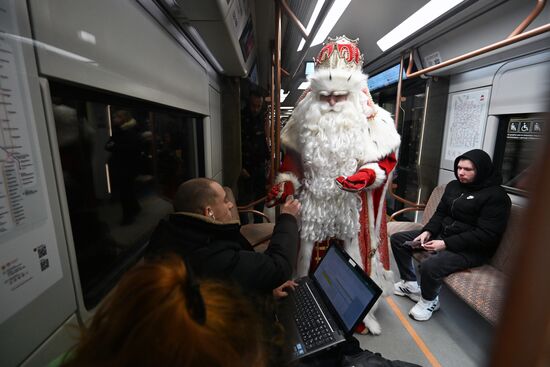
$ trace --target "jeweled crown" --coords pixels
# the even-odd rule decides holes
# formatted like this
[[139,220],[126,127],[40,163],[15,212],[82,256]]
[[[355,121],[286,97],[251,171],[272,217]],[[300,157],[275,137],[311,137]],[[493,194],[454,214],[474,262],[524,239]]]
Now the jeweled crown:
[[315,70],[328,69],[337,69],[353,71],[362,71],[363,57],[358,47],[358,43],[359,39],[352,40],[344,35],[336,38],[328,37],[318,55],[315,59]]

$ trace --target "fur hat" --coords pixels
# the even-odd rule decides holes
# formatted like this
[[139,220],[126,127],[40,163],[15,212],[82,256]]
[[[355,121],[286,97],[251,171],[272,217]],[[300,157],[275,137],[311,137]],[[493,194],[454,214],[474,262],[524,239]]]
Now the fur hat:
[[343,35],[334,39],[329,37],[318,55],[315,59],[315,72],[310,78],[311,90],[318,93],[323,92],[331,93],[334,92],[343,92],[358,91],[364,88],[367,77],[362,73],[363,57],[358,47],[358,39],[352,40]]

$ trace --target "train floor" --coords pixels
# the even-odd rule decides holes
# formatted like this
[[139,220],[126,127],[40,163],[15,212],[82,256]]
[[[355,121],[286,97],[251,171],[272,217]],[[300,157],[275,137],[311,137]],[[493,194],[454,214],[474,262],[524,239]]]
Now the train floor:
[[362,348],[379,353],[384,357],[391,360],[401,360],[427,367],[464,367],[485,366],[490,356],[493,327],[447,288],[443,287],[440,297],[441,308],[435,312],[430,320],[421,322],[415,320],[407,315],[414,303],[410,298],[391,295],[381,299],[375,314],[382,327],[382,333],[377,336],[369,335],[356,335],[360,342]]

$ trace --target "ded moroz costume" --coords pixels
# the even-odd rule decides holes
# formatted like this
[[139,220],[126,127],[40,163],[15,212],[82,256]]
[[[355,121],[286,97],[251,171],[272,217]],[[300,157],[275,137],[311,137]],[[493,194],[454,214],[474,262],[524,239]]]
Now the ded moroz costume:
[[[337,240],[345,249],[386,292],[393,291],[393,277],[389,269],[388,242],[386,231],[385,198],[389,177],[396,164],[396,152],[401,141],[390,114],[373,103],[366,83],[367,77],[362,71],[363,58],[356,41],[343,36],[335,39],[329,38],[315,60],[315,70],[310,79],[310,87],[302,96],[291,117],[281,132],[281,141],[285,154],[274,185],[268,196],[268,206],[283,202],[287,196],[294,195],[302,202],[300,230],[301,241],[297,269],[297,276],[304,276],[318,264],[320,250],[329,242]],[[373,334],[380,334],[380,326],[373,317],[371,321],[368,315],[364,323]],[[329,99],[337,102],[328,104]]]

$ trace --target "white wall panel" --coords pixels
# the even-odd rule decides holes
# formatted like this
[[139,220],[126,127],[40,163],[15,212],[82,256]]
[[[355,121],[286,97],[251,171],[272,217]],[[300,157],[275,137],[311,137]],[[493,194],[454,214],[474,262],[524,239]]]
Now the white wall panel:
[[550,51],[546,51],[538,54],[508,62],[501,68],[497,72],[494,79],[493,94],[489,113],[493,115],[527,113],[539,113],[548,111],[548,106],[550,106]]
[[133,1],[85,0],[31,0],[30,4],[40,73],[46,75],[172,106],[203,114],[208,114],[208,77],[206,71],[166,32],[156,22],[138,3]]

